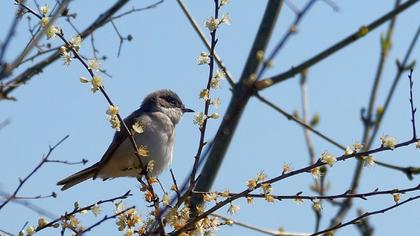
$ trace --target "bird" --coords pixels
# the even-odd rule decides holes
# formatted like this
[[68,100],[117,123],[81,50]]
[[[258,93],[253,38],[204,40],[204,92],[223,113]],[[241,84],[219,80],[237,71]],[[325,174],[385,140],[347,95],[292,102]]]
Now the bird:
[[149,153],[146,157],[142,157],[142,164],[145,166],[141,166],[137,156],[135,154],[129,135],[124,129],[115,132],[113,139],[108,148],[103,155],[100,161],[87,168],[57,182],[63,191],[91,178],[94,180],[98,177],[104,180],[119,177],[140,177],[148,163],[153,160],[154,164],[148,175],[155,177],[168,167],[172,160],[175,137],[175,127],[180,121],[184,113],[189,112],[194,112],[192,109],[186,108],[177,94],[170,90],[164,89],[153,92],[145,97],[140,107],[123,120],[129,129],[135,124],[140,124],[144,132],[134,134],[134,138],[138,147],[146,147]]

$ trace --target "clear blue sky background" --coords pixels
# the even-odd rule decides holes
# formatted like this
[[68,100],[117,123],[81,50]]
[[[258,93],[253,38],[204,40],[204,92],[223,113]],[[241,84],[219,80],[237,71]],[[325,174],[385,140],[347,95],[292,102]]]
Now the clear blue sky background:
[[[37,164],[48,148],[66,135],[71,137],[52,154],[51,159],[77,161],[86,158],[91,164],[99,160],[110,142],[113,132],[105,118],[106,100],[99,94],[92,94],[87,85],[79,83],[79,76],[89,76],[77,61],[66,67],[59,60],[12,94],[18,102],[0,101],[0,121],[10,119],[11,123],[0,131],[0,189],[11,193],[18,184],[18,178],[26,176]],[[155,9],[132,14],[114,22],[123,35],[132,34],[133,42],[124,43],[120,58],[116,57],[119,40],[111,25],[107,25],[94,34],[99,51],[109,57],[102,65],[112,77],[104,80],[106,88],[124,116],[137,108],[145,95],[157,89],[170,88],[177,92],[187,106],[199,111],[204,107],[197,94],[205,85],[209,68],[197,65],[197,57],[205,48],[175,1],[168,0]],[[380,47],[379,38],[386,29],[386,23],[364,38],[309,69],[310,113],[321,113],[321,122],[317,128],[340,143],[347,145],[360,141],[363,128],[360,118],[360,109],[367,106],[374,75],[377,67]],[[247,180],[263,169],[271,177],[279,174],[284,163],[289,163],[294,169],[307,165],[309,159],[301,128],[258,101],[252,98],[246,108],[213,190],[229,189],[233,192],[243,190]],[[316,4],[300,25],[298,34],[293,37],[275,60],[275,66],[266,75],[280,73],[314,55],[392,9],[394,1],[337,1],[340,11],[336,12],[321,0]],[[88,181],[63,193],[55,184],[58,180],[83,168],[58,164],[47,164],[24,185],[18,196],[46,195],[54,191],[58,193],[57,199],[36,200],[32,202],[58,215],[72,209],[74,200],[84,205],[120,195],[130,189],[135,195],[126,201],[126,206],[137,205],[139,212],[146,212],[136,180],[123,178],[110,181]],[[222,26],[218,34],[217,51],[235,78],[239,78],[267,1],[232,1],[222,11],[230,14],[232,25]],[[284,201],[271,204],[259,199],[251,206],[240,200],[241,211],[233,219],[273,230],[283,226],[287,231],[312,232],[315,223],[310,201],[298,206],[292,201]],[[377,103],[381,105],[396,73],[395,60],[403,56],[419,24],[420,5],[419,3],[398,17],[393,38],[392,51],[386,64]],[[377,235],[419,235],[418,216],[420,205],[417,201],[370,219]],[[402,78],[379,134],[391,134],[403,142],[411,137],[410,114],[406,73]],[[198,143],[199,131],[192,121],[193,115],[187,114],[177,129],[177,139],[172,167],[179,181],[188,175]],[[409,187],[417,185],[419,178],[410,181],[402,174],[379,167],[372,167],[364,171],[360,191]],[[289,112],[300,109],[301,103],[298,76],[261,93]],[[0,211],[0,229],[16,233],[26,221],[35,226],[39,215],[13,202]],[[83,29],[110,5],[112,1],[76,1],[71,3],[70,12],[77,12],[77,18],[73,21],[78,29]],[[351,160],[336,164],[329,172],[328,179],[331,184],[330,193],[343,193],[349,186],[356,161]],[[412,146],[376,155],[376,159],[404,166],[420,166],[419,153]],[[312,178],[308,173],[284,181],[273,186],[275,194],[294,194],[301,191],[309,195]],[[347,219],[355,217],[355,209],[360,208],[370,212],[394,204],[391,196],[371,197],[368,201],[357,200]],[[270,44],[270,50],[282,36],[295,16],[289,7],[284,5]],[[213,12],[213,1],[191,1],[186,1],[196,19],[201,25]],[[6,57],[9,61],[22,49],[29,39],[26,21],[22,21]],[[0,35],[3,40],[16,8],[12,1],[0,1]],[[338,155],[342,151],[312,135],[318,157],[325,150]],[[218,112],[223,115],[230,98],[229,86],[225,81],[223,87],[213,93],[223,100]],[[118,232],[115,223],[111,220],[98,227],[92,235],[113,235]],[[235,226],[220,228],[219,235],[256,235],[256,233]],[[331,218],[336,212],[337,208],[324,203],[322,228],[327,227]],[[212,138],[220,122],[211,120],[208,126],[207,139]],[[123,10],[149,5],[152,1],[131,1]],[[75,33],[65,21],[58,21],[68,39]],[[81,54],[92,58],[90,43],[87,39],[82,45]],[[171,184],[170,173],[166,170],[160,178],[168,189]],[[89,216],[80,217],[84,225],[88,226],[100,219]],[[338,235],[358,235],[354,226],[342,230]],[[415,82],[415,104],[420,104],[420,83]],[[419,48],[417,44],[411,58],[419,61]],[[57,235],[57,230],[46,230],[39,235]],[[110,214],[114,206],[106,205],[102,212]],[[307,1],[292,1],[300,8]],[[28,64],[17,70],[16,74],[26,68]],[[413,77],[418,78],[420,73],[416,70]],[[219,213],[227,215],[225,208]],[[54,1],[47,1],[51,7]]]

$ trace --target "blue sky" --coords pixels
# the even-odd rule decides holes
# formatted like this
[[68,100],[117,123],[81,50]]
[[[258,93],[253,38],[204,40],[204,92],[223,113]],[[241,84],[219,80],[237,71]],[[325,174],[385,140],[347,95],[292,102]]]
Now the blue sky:
[[[99,94],[92,94],[87,85],[79,83],[79,76],[89,76],[77,61],[66,67],[59,60],[14,93],[18,102],[0,101],[0,121],[10,119],[11,123],[0,131],[1,166],[0,190],[11,192],[17,187],[19,177],[25,176],[34,168],[48,148],[66,135],[71,135],[52,155],[52,159],[78,161],[85,157],[92,164],[100,159],[111,140],[113,132],[105,118],[106,100]],[[132,14],[115,22],[122,35],[132,34],[134,40],[124,43],[120,57],[117,57],[119,38],[110,24],[95,32],[96,47],[109,58],[101,64],[112,77],[104,79],[105,87],[124,117],[138,107],[144,96],[157,89],[169,88],[177,92],[187,106],[199,111],[204,107],[198,96],[199,91],[205,86],[209,68],[197,65],[197,57],[205,48],[175,1],[166,1],[155,9]],[[386,31],[387,23],[365,37],[309,69],[308,80],[311,114],[320,113],[321,121],[317,128],[340,143],[348,145],[361,140],[363,126],[360,120],[360,108],[366,107],[378,62],[380,46],[380,35]],[[294,169],[308,165],[308,155],[301,128],[252,97],[247,106],[213,189],[221,191],[227,188],[233,192],[243,190],[247,181],[263,169],[271,178],[279,173],[284,163],[289,163]],[[297,32],[275,59],[275,65],[266,75],[278,74],[316,54],[392,9],[394,1],[335,1],[341,10],[335,12],[323,1],[318,2],[300,24]],[[58,180],[81,169],[83,167],[49,163],[35,174],[21,190],[19,196],[31,196],[48,194],[54,191],[58,193],[58,198],[32,201],[37,205],[45,208],[57,215],[72,209],[74,201],[78,200],[83,205],[120,195],[131,189],[135,195],[126,201],[127,206],[136,205],[139,212],[144,212],[145,208],[135,180],[123,178],[110,181],[88,181],[63,193],[55,184]],[[222,26],[218,32],[217,51],[235,79],[239,78],[267,1],[232,1],[222,11],[230,14],[232,25]],[[313,232],[314,218],[309,201],[297,206],[292,200],[270,204],[258,199],[253,206],[240,200],[241,211],[233,219],[274,230],[282,226],[288,231]],[[395,59],[402,59],[419,24],[420,7],[418,3],[397,18],[392,47],[383,75],[377,102],[382,105],[396,72]],[[379,134],[391,134],[402,141],[411,137],[410,111],[408,100],[407,72],[402,77]],[[413,202],[385,214],[373,216],[370,220],[378,235],[420,235],[414,215],[420,211],[419,203]],[[179,181],[188,175],[199,140],[199,132],[191,114],[187,114],[177,128],[177,139],[172,167]],[[360,191],[371,191],[376,188],[387,189],[417,186],[418,177],[411,181],[401,174],[378,166],[364,170]],[[265,90],[261,93],[290,113],[301,108],[298,76]],[[18,205],[8,204],[0,213],[0,229],[16,233],[24,223],[36,224],[39,215]],[[100,1],[73,1],[69,11],[78,13],[73,22],[78,29],[83,29],[111,4]],[[331,183],[330,194],[347,191],[352,178],[355,160],[339,163],[329,171],[328,179]],[[412,146],[375,155],[375,159],[405,166],[419,166],[418,152]],[[309,194],[312,177],[307,174],[294,177],[273,185],[274,194],[294,194],[300,191]],[[353,218],[358,207],[370,212],[393,204],[392,196],[374,197],[367,201],[357,200],[347,219]],[[185,2],[203,29],[204,22],[213,12],[212,1],[190,1]],[[283,6],[268,52],[282,36],[295,16],[289,7]],[[25,46],[30,36],[23,20],[6,56],[9,61]],[[3,40],[16,8],[12,1],[0,1],[1,21],[0,36]],[[228,82],[224,82],[222,88],[213,92],[223,103],[217,112],[223,115],[231,95]],[[340,154],[340,150],[312,134],[317,156],[325,151]],[[255,233],[235,226],[220,228],[219,235],[255,235]],[[327,227],[330,219],[336,212],[336,207],[324,204],[321,228]],[[118,231],[112,220],[98,227],[94,235]],[[207,139],[211,139],[221,120],[211,120],[208,126]],[[58,23],[68,39],[76,33],[61,19]],[[132,2],[126,5],[123,11],[150,4],[154,1]],[[90,43],[87,39],[82,45],[81,54],[92,58]],[[338,235],[356,235],[355,227],[351,226],[340,231]],[[160,179],[167,188],[172,184],[167,170]],[[87,227],[98,219],[84,215],[81,219]],[[414,94],[417,105],[420,97],[419,83],[415,82]],[[419,61],[419,47],[417,43],[410,59]],[[48,230],[39,235],[56,235],[56,231]],[[110,213],[113,206],[104,206],[103,212]],[[292,1],[300,8],[307,1]],[[414,78],[418,78],[419,71],[414,70]],[[226,208],[219,212],[227,216]],[[30,63],[15,72],[23,71]],[[373,146],[380,145],[378,138]]]

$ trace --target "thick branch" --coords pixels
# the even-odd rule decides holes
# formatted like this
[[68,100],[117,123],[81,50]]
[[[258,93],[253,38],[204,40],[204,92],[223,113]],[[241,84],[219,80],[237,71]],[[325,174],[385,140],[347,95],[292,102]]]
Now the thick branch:
[[254,81],[252,79],[254,73],[254,78],[259,65],[256,55],[258,50],[265,50],[280,11],[283,1],[271,0],[268,3],[256,37],[252,48],[250,52],[240,80],[233,89],[233,95],[225,115],[214,140],[213,148],[211,150],[208,158],[204,166],[199,180],[197,186],[197,191],[208,191],[212,185],[219,169],[234,133],[238,124],[243,111],[249,99],[253,93],[253,89],[252,85]]

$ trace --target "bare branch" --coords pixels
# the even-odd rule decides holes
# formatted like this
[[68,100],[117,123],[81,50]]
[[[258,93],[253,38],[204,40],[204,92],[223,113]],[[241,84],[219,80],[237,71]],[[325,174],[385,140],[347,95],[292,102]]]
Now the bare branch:
[[307,60],[301,64],[285,72],[278,75],[267,78],[257,82],[255,85],[256,89],[261,90],[283,81],[291,78],[297,74],[310,67],[314,65],[320,61],[330,56],[336,52],[349,45],[357,41],[365,36],[364,32],[368,33],[372,31],[395,16],[403,12],[419,1],[420,0],[410,0],[400,5],[398,8],[397,8],[384,15],[366,26],[363,26],[361,29],[342,40],[315,56]]
[[49,149],[48,153],[42,158],[40,163],[24,178],[23,179],[19,179],[19,184],[18,186],[10,197],[9,197],[1,204],[0,205],[0,210],[12,200],[16,198],[17,194],[19,191],[23,186],[28,179],[44,165],[53,151],[70,136],[68,135],[65,136],[65,137],[61,139],[58,143],[51,147]]
[[396,204],[389,207],[378,210],[377,211],[367,212],[351,220],[344,223],[339,223],[334,226],[318,232],[310,235],[312,236],[321,235],[328,232],[333,231],[338,229],[352,224],[356,224],[361,220],[369,216],[387,212],[388,211],[398,207],[412,201],[416,200],[420,198],[420,195],[413,197],[407,199],[407,200],[397,203]]

